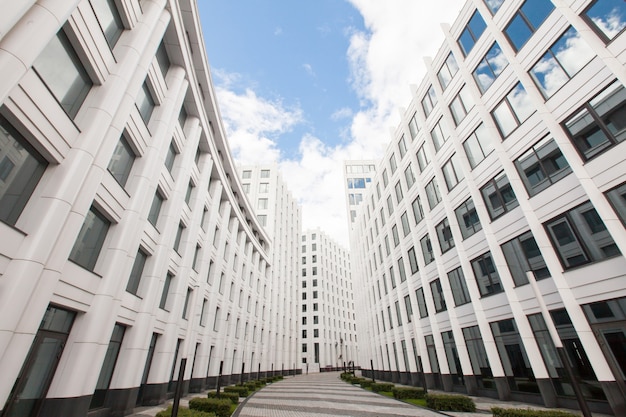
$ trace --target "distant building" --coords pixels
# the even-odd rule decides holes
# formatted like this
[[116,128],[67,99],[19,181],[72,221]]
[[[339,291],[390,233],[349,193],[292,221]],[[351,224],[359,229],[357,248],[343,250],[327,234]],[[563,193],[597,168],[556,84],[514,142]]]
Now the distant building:
[[[626,415],[626,359],[624,348],[626,341],[626,122],[626,3],[622,1],[475,0],[466,2],[453,26],[444,25],[445,41],[433,59],[427,59],[427,74],[415,91],[353,222],[351,256],[357,296],[360,364],[367,368],[372,359],[378,378],[419,385],[424,381],[429,388],[578,409],[572,384],[548,331],[554,326],[590,408],[596,412]],[[541,314],[544,304],[549,314]]]
[[366,160],[361,161],[344,161],[344,184],[348,214],[351,223],[353,223],[357,215],[357,208],[361,203],[373,177],[376,175],[376,164],[380,161]]

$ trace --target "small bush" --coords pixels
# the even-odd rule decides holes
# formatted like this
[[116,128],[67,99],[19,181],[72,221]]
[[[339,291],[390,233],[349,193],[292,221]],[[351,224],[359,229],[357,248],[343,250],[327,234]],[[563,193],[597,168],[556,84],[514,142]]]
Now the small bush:
[[248,389],[248,391],[253,392],[257,390],[258,388],[258,386],[253,382],[247,382],[242,385],[239,385]]
[[371,388],[371,385],[375,382],[369,379],[365,379],[365,378],[360,382],[360,386],[363,388]]
[[372,383],[370,387],[372,391],[377,393],[382,392],[390,392],[394,389],[394,384],[390,383]]
[[557,410],[544,410],[522,409],[508,409],[496,407],[492,407],[491,410],[493,416],[496,417],[578,417],[575,414],[568,412]]
[[[192,410],[188,408],[184,407],[179,407],[178,414],[179,417],[217,417],[214,413],[199,411],[200,410]],[[166,409],[156,414],[156,417],[171,417],[172,412],[172,408],[171,406]]]
[[394,387],[392,391],[395,399],[421,399],[425,397],[425,392],[423,388],[409,387]]
[[232,402],[228,399],[206,398],[192,398],[189,402],[189,409],[196,410],[210,413],[214,413],[216,417],[229,417],[231,414],[231,406]]
[[476,408],[475,404],[471,398],[466,396],[460,395],[436,394],[429,394],[425,395],[427,407],[439,411],[462,411],[475,412]]
[[361,385],[366,379],[364,378],[357,377],[353,377],[349,382],[356,385],[357,384]]
[[[232,392],[224,392],[222,391],[219,398],[225,399],[229,399],[233,404],[238,404],[239,400],[239,396],[238,393]],[[217,392],[215,391],[211,391],[207,393],[207,397],[210,398],[218,398],[217,396]]]
[[231,392],[236,393],[241,397],[246,397],[249,395],[249,391],[246,387],[240,386],[227,386],[225,387],[224,388],[224,392]]
[[349,372],[344,372],[340,374],[340,378],[345,381],[349,381],[353,376],[353,374]]

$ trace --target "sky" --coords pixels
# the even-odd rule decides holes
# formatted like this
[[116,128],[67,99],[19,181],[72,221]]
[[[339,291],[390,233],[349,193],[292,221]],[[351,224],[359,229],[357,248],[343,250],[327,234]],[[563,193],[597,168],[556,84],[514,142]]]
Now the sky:
[[235,162],[241,164],[276,164],[293,195],[302,206],[303,230],[318,227],[345,247],[349,247],[349,232],[342,167],[343,160],[364,159],[380,159],[399,123],[402,110],[411,100],[411,85],[418,85],[426,73],[424,57],[434,56],[444,41],[441,23],[452,23],[464,2],[460,0],[441,0],[434,2],[415,0],[198,0],[199,9],[211,72],[221,114]]

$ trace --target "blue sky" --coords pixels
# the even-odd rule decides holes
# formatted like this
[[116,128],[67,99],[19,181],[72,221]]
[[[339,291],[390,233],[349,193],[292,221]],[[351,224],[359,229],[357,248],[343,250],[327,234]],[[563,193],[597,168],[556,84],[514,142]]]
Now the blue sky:
[[221,113],[235,160],[241,164],[276,163],[291,191],[303,207],[303,228],[320,227],[342,244],[348,245],[348,230],[341,164],[344,159],[378,159],[390,140],[390,129],[395,129],[400,119],[398,109],[408,104],[411,99],[410,84],[420,84],[425,72],[423,57],[434,55],[444,40],[440,22],[452,23],[463,3],[459,0],[440,0],[434,3],[414,0],[241,0],[233,1],[199,0],[199,7],[210,66]]

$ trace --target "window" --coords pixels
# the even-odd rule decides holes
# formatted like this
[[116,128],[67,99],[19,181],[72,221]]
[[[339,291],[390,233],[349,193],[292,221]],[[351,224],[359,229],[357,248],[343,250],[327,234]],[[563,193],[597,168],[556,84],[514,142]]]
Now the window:
[[318,336],[319,338],[319,329],[315,329],[313,330],[314,332],[313,337],[317,338]]
[[436,279],[430,283],[430,286],[433,300],[435,307],[435,312],[439,312],[446,311],[447,308],[440,280]]
[[42,176],[48,164],[43,157],[32,148],[4,117],[0,116],[0,154],[4,156],[0,163],[0,210],[0,220],[10,225],[14,226]]
[[[90,410],[104,406],[107,395],[115,368],[125,331],[125,327],[116,323],[113,330],[106,352],[97,383],[89,407]],[[50,341],[55,339],[49,338]]]
[[173,275],[172,274],[168,272],[165,279],[163,288],[160,300],[159,307],[160,308],[164,310],[167,310],[167,303],[168,299],[169,291],[173,277]]
[[443,165],[442,170],[448,191],[451,191],[464,177],[463,173],[459,164],[458,159],[454,153],[449,160]]
[[410,296],[408,295],[407,294],[404,298],[405,308],[407,316],[407,322],[411,323],[410,322],[412,321],[413,311],[411,303]]
[[472,199],[470,197],[456,209],[455,212],[463,238],[465,239],[482,229],[482,227]]
[[485,3],[493,15],[495,15],[500,8],[502,4],[503,4],[505,0],[485,0]]
[[189,207],[193,190],[193,188],[195,188],[194,184],[190,181],[187,188],[185,198],[185,202],[187,205]]
[[423,172],[427,165],[428,165],[429,161],[426,154],[424,144],[418,149],[418,150],[416,154],[420,171],[421,172]]
[[261,170],[260,174],[260,178],[269,178],[270,176],[270,170]]
[[302,331],[302,338],[307,338],[307,331],[308,330],[304,329]]
[[250,184],[248,183],[243,183],[242,185],[242,189],[244,193],[248,194],[250,191]]
[[420,318],[423,318],[428,316],[428,311],[425,299],[423,288],[418,288],[416,291],[417,302],[420,316]]
[[482,94],[485,93],[508,64],[508,62],[497,42],[494,42],[490,49],[476,68],[473,73],[473,76]]
[[488,156],[493,150],[492,141],[485,126],[481,123],[478,127],[468,138],[463,144],[464,149],[471,167],[474,168]]
[[389,215],[390,216],[391,216],[394,210],[393,207],[393,200],[391,195],[390,194],[387,198],[387,207]]
[[471,302],[470,297],[466,286],[464,274],[463,273],[461,267],[459,267],[447,273],[450,284],[451,289],[455,304],[455,306],[459,306]]
[[626,139],[626,89],[619,81],[615,81],[566,120],[563,125],[568,134],[584,160],[589,160]]
[[264,227],[267,226],[267,215],[257,215],[257,219],[258,219],[260,225]]
[[93,84],[63,29],[61,29],[51,40],[34,62],[32,66],[68,115],[72,118],[76,116]]
[[114,47],[124,29],[121,18],[118,11],[114,0],[91,0],[90,2],[110,49]]
[[432,247],[431,241],[428,234],[427,234],[422,238],[421,237],[420,242],[424,259],[426,266],[434,260],[434,255]]
[[490,252],[488,252],[471,261],[472,266],[478,285],[481,296],[486,296],[499,293],[503,291],[498,273],[493,262]]
[[[183,104],[179,112],[178,119],[181,129],[184,128],[186,120],[188,116],[187,112],[184,106]],[[197,164],[197,159],[200,151],[199,148],[196,157],[196,166]]]
[[558,254],[563,267],[567,269],[593,262],[620,255],[620,252],[599,215],[590,202],[587,202],[549,221],[544,224],[553,245]]
[[550,277],[550,273],[546,265],[539,248],[531,232],[529,231],[506,243],[501,246],[508,266],[516,286],[528,284],[527,271],[532,271],[536,280],[538,280]]
[[164,199],[159,189],[157,189],[153,198],[150,210],[148,214],[148,220],[152,225],[156,227],[160,212]]
[[268,209],[268,199],[266,198],[259,198],[258,201],[258,209]]
[[250,179],[251,177],[251,171],[249,170],[244,170],[242,173],[242,179]]
[[452,101],[449,106],[452,115],[456,126],[458,126],[465,117],[474,105],[474,100],[466,86],[463,86],[462,88]]
[[545,138],[519,157],[515,163],[529,196],[535,195],[567,175],[571,172],[571,168],[554,140],[549,138]]
[[[170,62],[164,42],[162,41],[159,46],[156,52],[156,59],[162,74],[165,79],[166,76],[170,66]],[[181,129],[184,125],[184,123],[181,123]]]
[[529,73],[541,92],[544,98],[548,99],[587,64],[595,55],[594,51],[590,47],[580,36],[578,32],[571,26],[548,50],[536,64],[531,68]]
[[415,274],[419,269],[414,247],[412,247],[408,250],[408,254],[411,271],[412,274]]
[[389,158],[389,164],[392,175],[396,171],[397,167],[395,156],[395,155],[393,152]]
[[166,155],[164,164],[170,174],[172,174],[172,170],[174,163],[176,157],[178,153],[174,145],[173,140],[170,144]]
[[624,225],[626,226],[626,183],[624,183],[619,186],[605,193],[606,196],[613,208]]
[[178,254],[179,252],[179,248],[183,232],[185,228],[185,226],[181,223],[179,223],[179,224],[175,238],[173,248]]
[[264,194],[269,193],[269,183],[260,183],[259,186],[259,192],[260,194]]
[[619,35],[626,27],[626,5],[623,1],[617,0],[598,0],[593,2],[584,12],[582,16],[607,43]]
[[535,107],[521,84],[517,83],[516,85],[498,105],[494,109],[491,113],[496,123],[500,133],[503,138],[507,137],[535,111]]
[[399,204],[401,200],[402,200],[403,196],[402,188],[401,183],[402,182],[398,181],[395,186],[395,189],[396,199]]
[[458,43],[462,50],[464,55],[467,56],[473,48],[475,44],[478,40],[486,28],[486,25],[483,19],[479,13],[475,11],[470,20],[458,39]]
[[406,169],[405,168],[404,174],[407,186],[407,189],[410,189],[415,182],[416,181],[410,163]]
[[208,304],[208,300],[205,298],[204,297],[202,304],[200,318],[200,326],[205,327],[206,323],[206,320],[208,312],[207,306]]
[[424,214],[420,196],[419,196],[413,201],[412,205],[413,213],[416,225],[419,224],[424,217]]
[[429,116],[437,102],[437,97],[434,89],[432,85],[428,89],[427,93],[422,100],[422,106],[426,118]]
[[407,151],[407,149],[404,136],[402,136],[398,143],[398,149],[401,156],[401,160],[403,158]]
[[432,210],[441,200],[441,197],[437,183],[434,177],[426,186],[425,188],[430,209]]
[[416,137],[419,130],[419,128],[416,119],[416,113],[414,113],[409,123],[409,129],[412,141],[415,137]]
[[441,250],[442,254],[446,252],[455,246],[454,240],[452,235],[450,226],[447,218],[444,218],[442,222],[441,222],[436,226],[436,230]]
[[188,287],[187,290],[184,305],[183,307],[182,318],[186,320],[188,319],[189,312],[190,306],[190,302],[192,295],[193,291],[192,289]]
[[128,179],[136,156],[126,139],[124,133],[119,139],[108,166],[108,170],[122,187],[125,186]]
[[554,8],[553,4],[548,0],[527,0],[522,5],[507,26],[504,31],[514,50],[518,51],[522,48],[551,12]]
[[508,319],[489,323],[493,334],[497,350],[502,361],[512,365],[504,368],[507,379],[510,383],[511,391],[522,391],[526,394],[531,393],[539,394],[539,389],[534,376],[531,363],[525,351],[524,344],[519,332],[517,331],[514,319]]
[[155,103],[150,91],[146,82],[144,82],[138,93],[136,100],[136,105],[138,109],[143,121],[147,125],[149,121],[155,106]]
[[147,258],[147,256],[143,250],[139,249],[135,258],[128,282],[127,284],[126,291],[134,295],[138,295],[138,291],[143,271]]
[[397,247],[399,243],[399,237],[397,229],[397,225],[394,224],[392,227],[392,232],[394,244],[394,247]]
[[439,71],[437,75],[441,86],[444,91],[447,87],[456,73],[457,73],[459,68],[455,59],[452,53],[450,53],[447,58],[442,67]]
[[382,174],[383,178],[383,186],[386,188],[388,184],[388,176],[387,171],[388,170],[384,169]]
[[397,262],[398,264],[398,268],[400,277],[400,281],[401,283],[405,281],[406,279],[406,273],[403,259],[404,258],[400,257]]
[[447,131],[446,126],[442,119],[440,119],[430,133],[436,152],[440,150],[444,143],[446,142],[449,135]]
[[69,259],[88,270],[93,271],[104,242],[107,233],[110,226],[110,222],[92,206],[87,213],[83,224],[70,254]]
[[512,188],[506,175],[502,172],[483,186],[481,192],[492,221],[503,215],[507,212],[518,206],[518,202]]
[[410,232],[410,226],[407,213],[406,211],[402,214],[401,219],[402,226],[403,232],[403,237],[406,237]]
[[[200,258],[200,255],[202,248],[200,245],[196,244],[192,266],[193,270],[197,272],[199,268],[198,267],[198,262]],[[235,255],[235,260],[233,263],[233,268],[236,270],[235,268],[237,267],[236,261],[236,257]]]
[[401,312],[400,307],[399,301],[395,301],[396,319],[397,319],[398,327],[402,326]]

